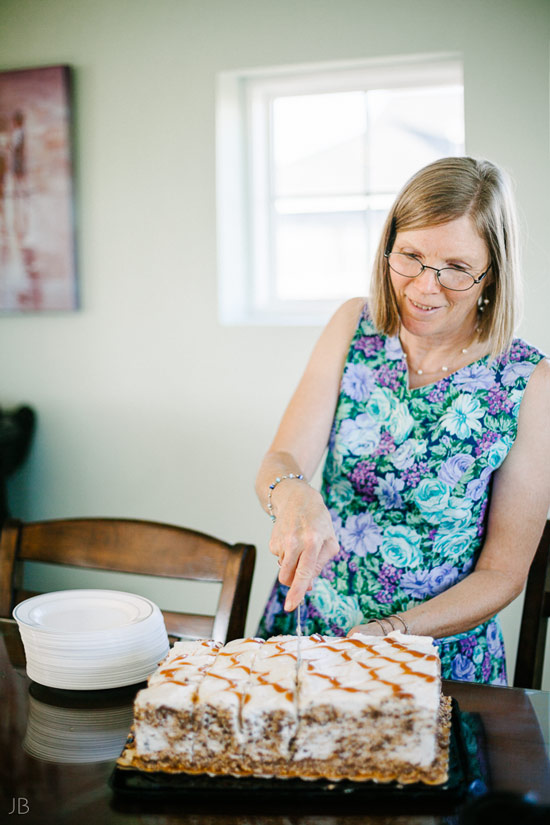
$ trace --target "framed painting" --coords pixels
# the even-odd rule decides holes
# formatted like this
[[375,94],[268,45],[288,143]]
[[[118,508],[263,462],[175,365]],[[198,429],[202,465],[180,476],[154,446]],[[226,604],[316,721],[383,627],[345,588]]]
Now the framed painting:
[[73,310],[78,306],[75,249],[72,155],[71,76],[68,66],[45,67],[0,72],[0,313],[14,313]]

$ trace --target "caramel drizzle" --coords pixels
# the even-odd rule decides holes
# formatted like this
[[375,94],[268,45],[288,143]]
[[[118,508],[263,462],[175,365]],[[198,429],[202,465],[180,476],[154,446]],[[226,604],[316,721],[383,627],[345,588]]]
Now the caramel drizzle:
[[[382,678],[378,673],[379,667],[373,667],[367,663],[355,660],[348,650],[329,642],[319,633],[308,637],[319,646],[315,652],[326,651],[337,654],[340,661],[353,662],[367,671],[379,684],[391,688],[394,695],[408,697],[412,695],[404,690],[399,684]],[[240,663],[240,651],[224,651],[218,648],[217,655],[229,657],[229,664],[233,671],[240,669],[248,678],[253,672],[258,684],[272,688],[292,703],[295,698],[295,691],[267,678],[266,674]],[[351,637],[341,641],[342,645],[359,648],[367,651],[374,657],[390,664],[399,666],[403,675],[421,679],[432,684],[435,680],[434,676],[415,670],[411,664],[380,653],[376,646]],[[211,662],[197,668],[198,672],[218,679],[226,683],[226,689],[231,691],[243,704],[247,704],[251,698],[250,692],[244,693],[237,688],[244,688],[244,680],[238,680],[212,670],[216,656]],[[316,657],[306,662],[306,669],[309,674],[329,682],[331,689],[352,693],[364,692],[364,689],[343,684],[337,677],[318,671],[315,666]],[[160,669],[160,674],[166,677],[164,681],[188,687],[189,682],[176,679],[174,675],[187,665],[193,665],[193,661],[188,661],[190,654],[181,654],[172,660],[172,667]],[[298,663],[298,657],[286,647],[295,643],[294,639],[283,641],[266,641],[275,651],[266,656],[264,660],[286,656]],[[385,637],[384,641],[398,651],[407,653],[411,658],[434,662],[437,658],[435,655],[413,650],[391,638]],[[257,642],[261,640],[248,638],[243,643]],[[198,686],[192,701],[197,702]],[[204,642],[205,647],[213,648]]]
[[[258,683],[263,686],[267,686],[273,688],[277,693],[282,694],[289,702],[293,702],[295,694],[293,690],[286,688],[277,682],[268,680],[262,673],[255,673],[256,678]],[[246,704],[250,701],[251,697],[250,692],[247,692],[244,702]]]
[[[416,670],[407,662],[394,659],[390,656],[385,656],[378,651],[375,645],[365,643],[358,639],[349,638],[345,640],[356,647],[367,650],[375,657],[391,664],[399,666],[403,674],[417,678],[423,679],[428,683],[435,683],[436,677]],[[362,668],[368,671],[371,676],[380,684],[390,687],[395,695],[410,696],[411,694],[404,692],[400,685],[381,678],[378,672],[379,667],[374,667],[367,662],[356,661],[346,650],[339,650],[334,644],[326,643],[321,648],[338,654],[341,660],[355,663]],[[437,657],[432,654],[427,654],[420,651],[413,650],[391,638],[385,637],[384,641],[397,650],[405,652],[413,658],[429,661],[435,661]],[[347,687],[336,678],[317,671],[313,662],[308,662],[307,671],[318,677],[326,679],[330,682],[333,689],[359,693],[360,688]]]

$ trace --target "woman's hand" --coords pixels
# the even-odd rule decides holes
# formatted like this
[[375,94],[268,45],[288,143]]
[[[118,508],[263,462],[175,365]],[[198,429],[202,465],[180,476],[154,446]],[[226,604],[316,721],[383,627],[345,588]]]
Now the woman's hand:
[[285,602],[284,609],[291,612],[299,605],[307,591],[312,589],[313,582],[323,568],[338,552],[339,546],[335,536],[331,518],[319,492],[311,487],[304,481],[293,479],[278,484],[272,495],[273,511],[276,517],[269,546],[270,551],[277,557],[280,565],[279,582],[290,587]]

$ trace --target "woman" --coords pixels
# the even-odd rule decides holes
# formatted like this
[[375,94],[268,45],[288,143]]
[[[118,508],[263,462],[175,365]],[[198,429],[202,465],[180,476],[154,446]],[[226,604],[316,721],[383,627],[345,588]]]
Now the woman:
[[[320,338],[257,476],[256,489],[261,502],[274,521],[270,550],[278,559],[280,573],[260,624],[259,636],[296,632],[295,609],[305,597],[302,619],[305,632],[345,635],[355,631],[379,636],[394,629],[436,638],[440,647],[443,677],[506,685],[504,648],[497,612],[521,593],[550,505],[550,428],[546,425],[550,403],[550,369],[542,354],[513,335],[519,302],[517,236],[512,197],[504,174],[490,162],[448,157],[421,170],[404,186],[386,220],[374,268],[371,298],[349,300],[333,316]],[[328,445],[321,494],[307,484]]]

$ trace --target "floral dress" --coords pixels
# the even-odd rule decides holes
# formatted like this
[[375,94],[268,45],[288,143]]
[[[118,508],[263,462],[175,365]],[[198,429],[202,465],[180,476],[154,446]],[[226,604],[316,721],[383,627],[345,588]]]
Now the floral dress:
[[[323,473],[322,494],[331,514],[340,550],[326,566],[306,597],[301,619],[304,632],[343,636],[355,625],[403,611],[439,594],[467,576],[475,564],[484,540],[492,475],[505,459],[516,437],[519,408],[529,376],[544,355],[518,338],[514,340],[509,352],[490,362],[489,355],[430,385],[409,389],[405,357],[399,339],[376,333],[366,306],[348,352]],[[438,640],[443,678],[498,684],[507,684],[505,653],[500,623],[496,617],[469,631]],[[296,614],[284,612],[283,605],[288,588],[275,582],[257,633],[263,637],[296,632]]]

